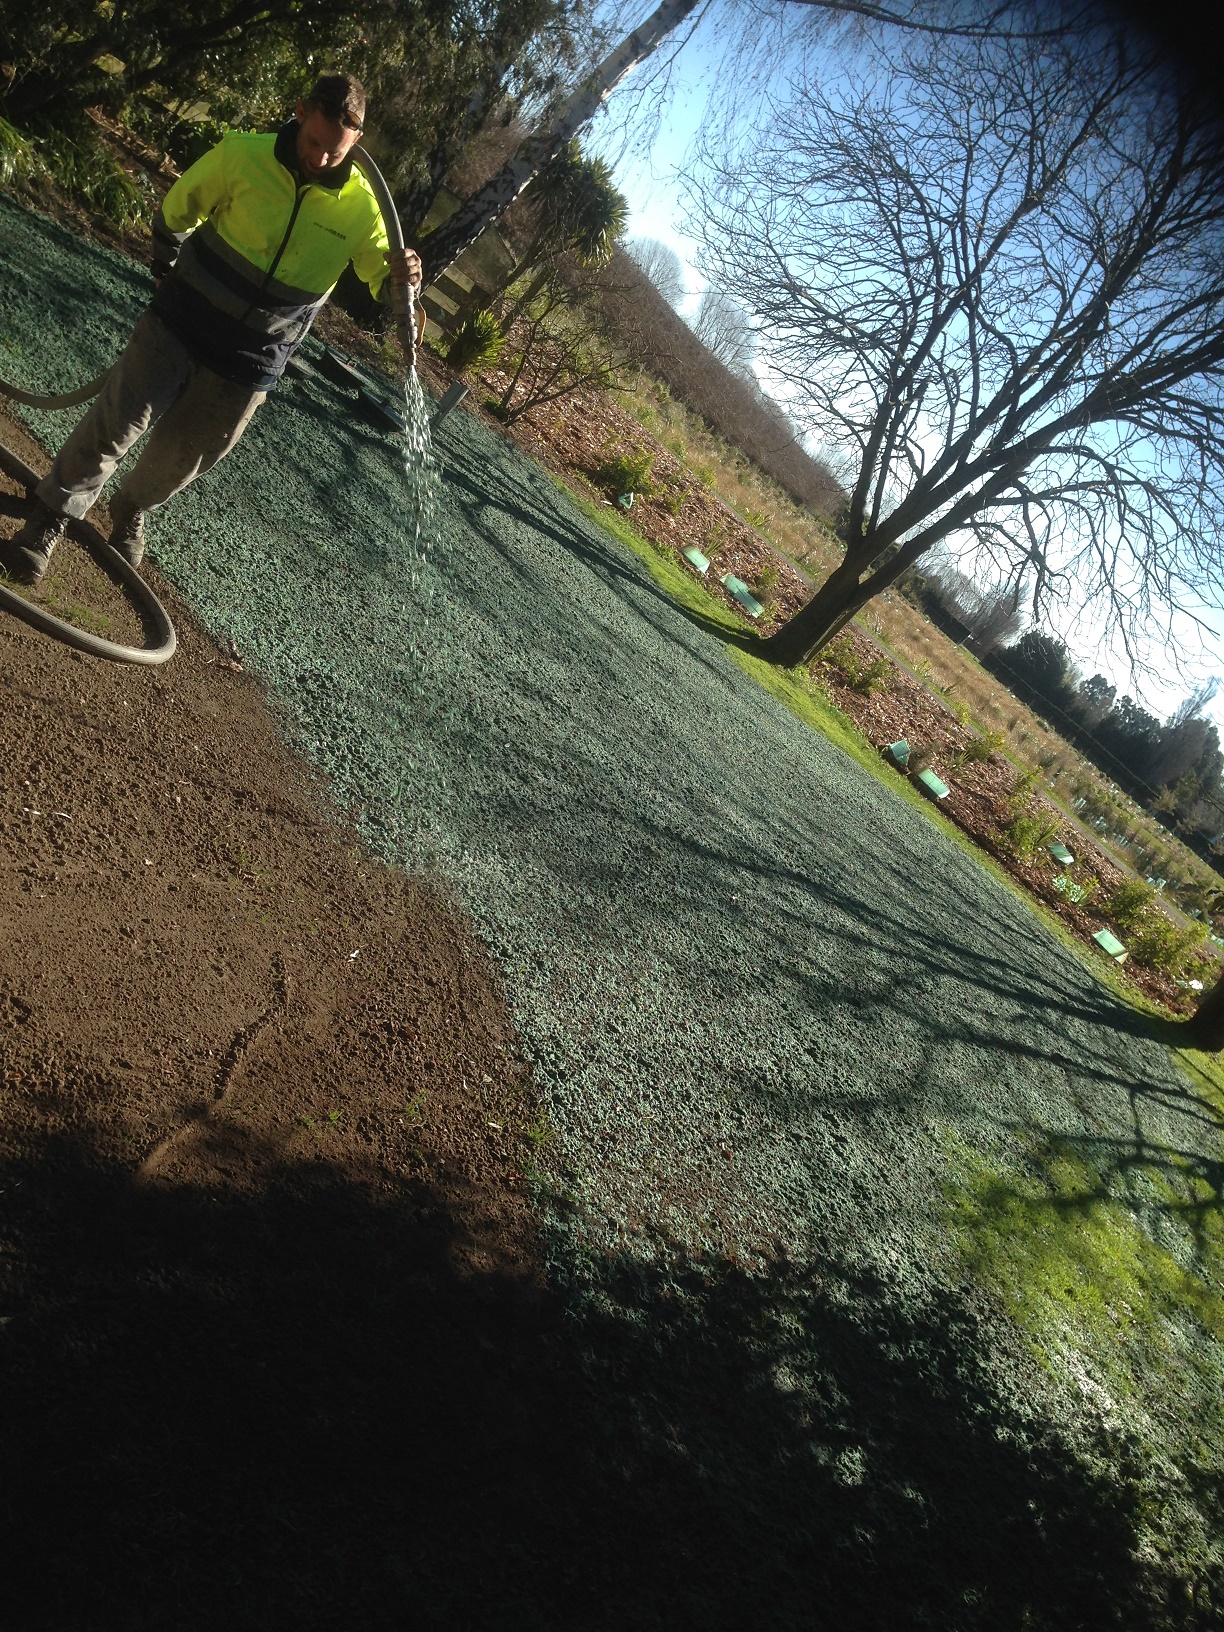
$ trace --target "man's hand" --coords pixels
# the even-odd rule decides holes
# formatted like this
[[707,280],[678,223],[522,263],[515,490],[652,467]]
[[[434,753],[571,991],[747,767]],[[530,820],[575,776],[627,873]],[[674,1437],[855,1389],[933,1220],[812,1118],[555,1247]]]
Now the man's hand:
[[410,285],[415,290],[419,290],[422,280],[422,268],[419,256],[414,249],[406,248],[401,251],[387,251],[386,256],[391,280],[396,283]]

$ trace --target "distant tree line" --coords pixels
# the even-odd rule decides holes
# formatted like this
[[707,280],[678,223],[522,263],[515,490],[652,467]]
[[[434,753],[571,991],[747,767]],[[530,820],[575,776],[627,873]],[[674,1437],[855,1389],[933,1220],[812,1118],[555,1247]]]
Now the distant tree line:
[[941,562],[923,575],[912,569],[897,582],[903,594],[952,640],[970,649],[1018,698],[1044,716],[1096,766],[1135,799],[1178,830],[1183,839],[1218,866],[1221,860],[1209,847],[1224,834],[1224,758],[1217,728],[1203,713],[1217,690],[1212,682],[1193,692],[1169,719],[1162,722],[1098,673],[1084,680],[1064,642],[1035,627],[1021,633],[1021,599],[1016,585],[982,588],[947,562]]
[[1014,643],[987,653],[982,661],[1021,699],[1052,720],[1057,729],[1134,799],[1160,816],[1202,854],[1209,855],[1209,843],[1224,833],[1224,757],[1217,728],[1203,713],[1215,690],[1211,684],[1192,693],[1174,714],[1162,722],[1099,673],[1083,679],[1063,642],[1053,635],[1031,628]]

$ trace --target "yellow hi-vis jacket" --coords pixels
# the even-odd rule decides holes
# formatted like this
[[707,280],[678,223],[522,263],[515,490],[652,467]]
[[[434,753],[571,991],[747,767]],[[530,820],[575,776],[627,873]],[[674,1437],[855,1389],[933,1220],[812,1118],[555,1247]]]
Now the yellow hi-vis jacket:
[[230,133],[183,174],[167,193],[154,225],[154,274],[162,279],[151,308],[198,361],[226,379],[258,389],[272,388],[349,261],[377,297],[387,276],[387,236],[373,192],[351,160],[309,182],[297,170],[295,121],[273,134]]

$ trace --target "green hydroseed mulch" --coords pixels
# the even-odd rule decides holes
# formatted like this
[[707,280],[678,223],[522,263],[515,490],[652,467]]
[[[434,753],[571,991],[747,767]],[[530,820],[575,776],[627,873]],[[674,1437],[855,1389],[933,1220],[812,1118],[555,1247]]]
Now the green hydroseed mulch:
[[[554,1279],[566,1291],[605,1441],[592,1456],[590,1500],[632,1478],[644,1549],[674,1584],[669,1602],[609,1600],[590,1626],[1204,1626],[1220,1601],[1224,1358],[1221,1114],[1134,1014],[1052,939],[1020,902],[908,804],[756,686],[697,612],[678,609],[636,559],[508,446],[460,413],[440,433],[443,497],[424,561],[410,548],[397,448],[318,380],[278,390],[230,459],[151,522],[152,551],[212,631],[232,637],[381,856],[444,877],[491,946],[548,1111],[537,1180]],[[74,384],[114,354],[147,293],[143,272],[0,199],[4,279],[0,371],[46,389]],[[73,416],[28,416],[53,446]]]

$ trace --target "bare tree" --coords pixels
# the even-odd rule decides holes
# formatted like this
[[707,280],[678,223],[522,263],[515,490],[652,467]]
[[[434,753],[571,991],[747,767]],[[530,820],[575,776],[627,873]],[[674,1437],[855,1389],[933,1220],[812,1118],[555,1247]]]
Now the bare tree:
[[752,377],[752,364],[758,349],[757,336],[742,306],[722,289],[711,287],[703,291],[692,327],[697,337],[715,357],[734,373]]
[[685,298],[686,290],[681,261],[676,252],[660,240],[652,238],[634,238],[625,241],[624,249],[644,275],[673,309],[678,308]]
[[546,285],[537,290],[531,302],[510,330],[503,369],[505,382],[493,411],[506,423],[512,423],[530,411],[559,401],[583,389],[613,389],[619,385],[628,361],[606,333],[593,298],[594,286],[584,279],[583,269],[575,262],[565,278],[556,267]]
[[[616,46],[571,92],[496,174],[422,244],[421,254],[427,282],[439,276],[529,187],[536,176],[606,104],[609,97],[633,70],[669,45],[660,80],[666,84],[670,63],[715,0],[663,0],[656,10]],[[1041,0],[740,0],[717,0],[743,41],[758,42],[771,33],[786,51],[789,18],[805,18],[808,29],[849,21],[866,27],[889,28],[947,39],[1053,39],[1061,33],[1081,32],[1095,0],[1064,0],[1044,5]],[[772,53],[767,39],[765,57]]]
[[699,202],[705,269],[743,290],[760,322],[773,369],[789,382],[788,408],[822,439],[845,452],[855,466],[842,561],[805,608],[763,644],[765,653],[788,665],[812,656],[865,603],[944,538],[988,556],[994,571],[1030,578],[1036,605],[1070,592],[1106,605],[1126,637],[1153,612],[1220,591],[1224,510],[1224,153],[1213,111],[1133,57],[1116,34],[1091,40],[962,42],[909,58],[908,72],[867,88],[800,86],[766,139],[708,160],[690,183]]
[[1017,582],[982,585],[964,573],[948,558],[926,569],[923,576],[967,632],[964,641],[979,657],[985,656],[1001,644],[1010,643],[1019,635],[1023,624],[1021,609],[1022,586]]

